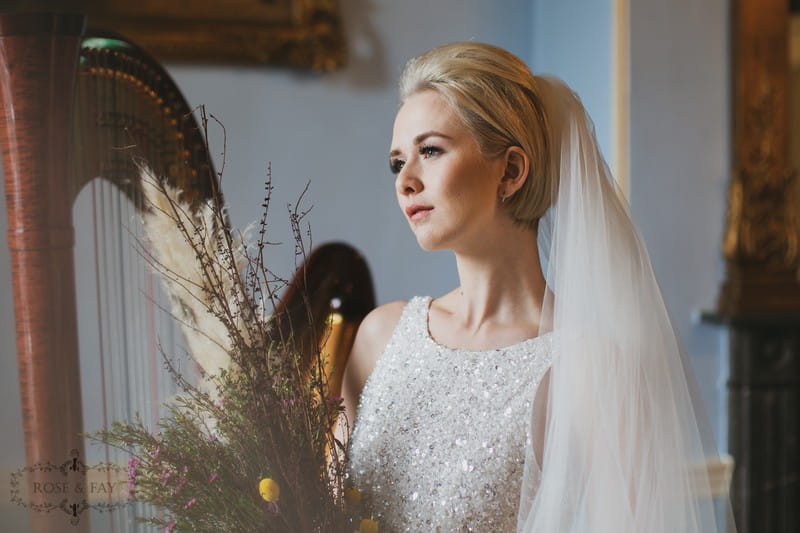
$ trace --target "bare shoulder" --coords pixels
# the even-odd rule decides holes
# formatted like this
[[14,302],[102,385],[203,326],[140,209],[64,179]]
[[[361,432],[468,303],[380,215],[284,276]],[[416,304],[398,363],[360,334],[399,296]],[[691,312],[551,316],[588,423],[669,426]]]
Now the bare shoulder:
[[407,302],[400,300],[379,306],[366,315],[359,327],[353,347],[351,358],[356,357],[370,366],[374,365],[388,342]]
[[367,314],[359,327],[359,333],[363,330],[365,335],[372,336],[382,337],[386,336],[388,342],[388,337],[398,322],[403,310],[407,303],[405,300],[397,300],[377,307]]
[[367,378],[371,373],[389,340],[406,304],[406,301],[396,301],[379,306],[371,311],[363,320],[358,328],[346,369],[345,374],[345,386],[352,392],[359,395]]

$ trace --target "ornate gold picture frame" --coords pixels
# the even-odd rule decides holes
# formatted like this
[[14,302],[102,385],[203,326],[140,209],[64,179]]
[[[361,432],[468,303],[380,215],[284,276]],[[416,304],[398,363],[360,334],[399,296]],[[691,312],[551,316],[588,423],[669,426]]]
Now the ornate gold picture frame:
[[254,64],[271,64],[325,71],[334,70],[344,63],[346,53],[337,0],[171,0],[167,3],[160,0],[85,0],[78,2],[79,9],[88,15],[90,27],[113,30],[124,35],[163,61]]

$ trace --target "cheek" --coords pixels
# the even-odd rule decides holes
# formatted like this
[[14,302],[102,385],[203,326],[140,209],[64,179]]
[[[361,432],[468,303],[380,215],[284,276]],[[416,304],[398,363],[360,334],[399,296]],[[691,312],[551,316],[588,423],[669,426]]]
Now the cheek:
[[495,188],[488,174],[481,169],[467,169],[461,176],[457,187],[452,194],[461,203],[473,206],[486,205],[492,202],[495,195],[496,195]]

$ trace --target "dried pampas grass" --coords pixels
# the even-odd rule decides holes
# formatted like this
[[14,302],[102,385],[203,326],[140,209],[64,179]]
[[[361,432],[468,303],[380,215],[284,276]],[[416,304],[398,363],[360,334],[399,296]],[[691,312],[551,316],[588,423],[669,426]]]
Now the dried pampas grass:
[[[172,302],[171,312],[180,321],[191,354],[204,373],[203,384],[205,390],[213,394],[213,387],[209,387],[209,376],[231,367],[229,327],[220,318],[213,291],[222,291],[232,296],[228,302],[243,302],[240,273],[246,267],[245,234],[239,234],[230,248],[222,238],[221,226],[226,223],[214,206],[205,204],[193,212],[188,204],[181,199],[181,191],[159,179],[148,167],[141,167],[141,185],[146,208],[143,217],[143,223],[150,245],[148,259],[157,271]],[[231,319],[242,320],[243,314],[232,308]],[[216,287],[207,286],[210,279],[215,281]],[[244,333],[249,328],[239,328]]]

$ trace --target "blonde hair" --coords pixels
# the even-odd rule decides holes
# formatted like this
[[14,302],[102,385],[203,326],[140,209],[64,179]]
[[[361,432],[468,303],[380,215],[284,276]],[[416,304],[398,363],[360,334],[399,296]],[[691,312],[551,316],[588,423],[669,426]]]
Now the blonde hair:
[[530,159],[529,174],[523,186],[505,202],[506,209],[515,222],[528,227],[533,227],[551,204],[557,185],[556,176],[551,172],[550,137],[547,117],[537,90],[537,81],[526,65],[515,55],[499,47],[477,42],[458,42],[437,47],[410,60],[403,71],[400,83],[400,102],[421,91],[434,89],[445,98],[456,112],[465,127],[474,135],[484,155],[488,157],[498,156],[511,146],[521,147]]

